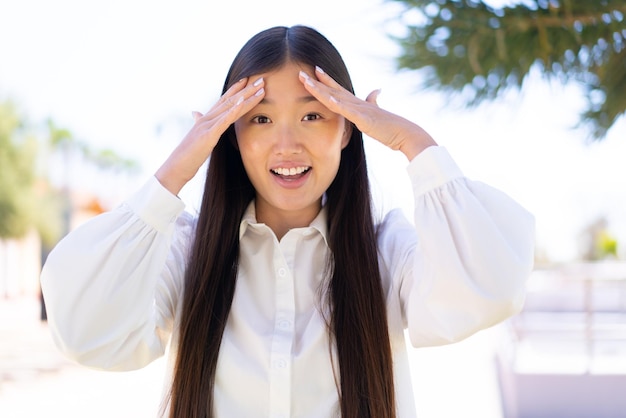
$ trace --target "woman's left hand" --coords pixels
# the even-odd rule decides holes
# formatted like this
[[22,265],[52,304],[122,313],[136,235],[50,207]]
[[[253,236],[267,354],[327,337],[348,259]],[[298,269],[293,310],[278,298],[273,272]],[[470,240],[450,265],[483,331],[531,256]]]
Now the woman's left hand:
[[340,85],[320,68],[316,66],[314,77],[301,70],[299,77],[305,87],[313,96],[332,111],[341,115],[351,122],[355,124],[360,131],[372,138],[395,150],[400,150],[411,160],[427,147],[437,145],[430,135],[416,124],[404,118],[380,108],[377,104],[376,99],[380,90],[372,91],[365,100],[359,99]]

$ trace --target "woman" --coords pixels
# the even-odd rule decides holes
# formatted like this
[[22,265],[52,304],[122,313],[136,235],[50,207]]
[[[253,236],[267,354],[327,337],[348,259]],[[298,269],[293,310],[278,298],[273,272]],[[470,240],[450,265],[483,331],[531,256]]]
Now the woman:
[[[205,114],[195,112],[196,124],[144,188],[119,208],[89,222],[65,238],[50,255],[41,277],[55,341],[66,354],[87,366],[115,370],[139,369],[160,356],[170,344],[171,384],[164,400],[164,414],[174,417],[331,417],[406,417],[415,415],[404,336],[407,327],[414,347],[453,343],[507,318],[522,307],[524,282],[532,267],[533,217],[502,193],[465,178],[446,152],[421,127],[377,107],[375,91],[364,101],[355,97],[348,73],[338,52],[327,39],[310,27],[272,28],[255,35],[237,55],[227,75],[221,99]],[[404,153],[410,162],[408,169],[415,196],[415,227],[396,209],[375,225],[372,214],[362,133]],[[210,155],[202,206],[196,220],[185,212],[176,195]]]

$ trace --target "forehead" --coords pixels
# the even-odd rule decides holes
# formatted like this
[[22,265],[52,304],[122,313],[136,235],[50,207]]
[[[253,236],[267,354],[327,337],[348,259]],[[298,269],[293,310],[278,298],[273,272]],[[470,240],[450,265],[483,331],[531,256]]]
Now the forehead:
[[[291,98],[299,101],[311,101],[312,96],[308,92],[299,78],[299,72],[304,71],[313,76],[313,68],[309,66],[299,63],[288,62],[277,69],[250,77],[249,83],[254,83],[259,77],[263,77],[265,82],[265,97],[261,103],[273,101],[275,99],[281,99]],[[305,100],[302,98],[309,98]]]

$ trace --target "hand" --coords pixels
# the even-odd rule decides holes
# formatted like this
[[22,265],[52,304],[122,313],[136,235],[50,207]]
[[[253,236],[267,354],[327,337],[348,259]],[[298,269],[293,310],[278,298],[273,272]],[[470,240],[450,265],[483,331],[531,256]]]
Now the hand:
[[217,102],[210,110],[203,115],[199,112],[191,112],[196,122],[181,142],[155,174],[160,183],[176,196],[185,184],[193,178],[198,170],[210,155],[220,137],[231,124],[258,104],[265,95],[264,81],[261,77],[253,83],[247,83],[249,79],[245,78],[234,84]]
[[301,71],[299,76],[305,87],[313,96],[332,111],[341,115],[356,125],[360,131],[384,144],[392,149],[402,151],[410,161],[427,147],[437,145],[430,135],[416,124],[404,118],[382,109],[377,104],[376,99],[380,90],[374,91],[367,96],[366,100],[359,99],[340,85],[320,68],[316,67],[315,71],[316,79],[303,71]]

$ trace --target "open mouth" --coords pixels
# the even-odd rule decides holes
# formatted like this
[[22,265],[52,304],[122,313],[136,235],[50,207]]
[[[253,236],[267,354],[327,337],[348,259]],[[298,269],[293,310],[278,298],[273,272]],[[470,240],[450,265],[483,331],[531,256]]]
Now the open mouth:
[[284,179],[297,179],[303,176],[311,170],[311,167],[298,167],[284,168],[281,167],[270,170],[274,175]]

